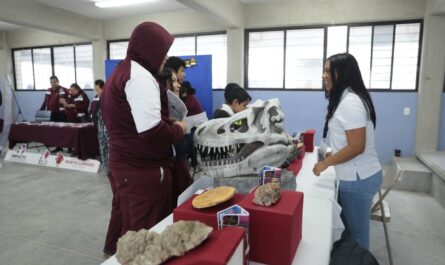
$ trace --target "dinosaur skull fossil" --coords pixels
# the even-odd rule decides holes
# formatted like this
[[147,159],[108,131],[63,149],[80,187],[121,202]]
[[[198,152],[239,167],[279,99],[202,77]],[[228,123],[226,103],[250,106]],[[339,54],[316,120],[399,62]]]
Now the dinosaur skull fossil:
[[252,104],[244,111],[238,113],[229,118],[216,119],[207,121],[199,126],[195,132],[194,139],[200,161],[201,166],[204,172],[213,177],[230,177],[251,174],[257,174],[258,170],[265,165],[274,166],[280,166],[286,159],[291,149],[291,137],[285,132],[283,124],[284,115],[280,108],[279,100],[275,98],[266,101],[258,100]]

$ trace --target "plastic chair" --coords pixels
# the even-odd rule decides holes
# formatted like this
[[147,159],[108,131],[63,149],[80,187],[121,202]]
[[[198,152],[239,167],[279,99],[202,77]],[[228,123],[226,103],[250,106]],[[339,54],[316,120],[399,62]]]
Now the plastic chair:
[[390,264],[393,265],[393,261],[392,257],[390,241],[387,227],[387,223],[389,223],[391,218],[390,213],[389,204],[384,199],[396,184],[402,174],[401,166],[400,168],[397,158],[394,158],[393,163],[390,167],[386,170],[384,178],[387,179],[392,179],[392,183],[382,194],[382,190],[379,191],[378,196],[375,197],[373,201],[373,206],[371,210],[371,219],[377,221],[382,222],[384,230],[386,243]]

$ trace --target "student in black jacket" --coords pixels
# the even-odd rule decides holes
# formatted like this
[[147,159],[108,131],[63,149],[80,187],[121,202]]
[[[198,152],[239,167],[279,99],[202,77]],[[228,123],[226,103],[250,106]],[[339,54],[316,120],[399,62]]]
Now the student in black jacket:
[[229,83],[226,87],[224,92],[225,102],[220,109],[215,110],[213,114],[213,119],[220,118],[224,118],[229,117],[241,111],[245,110],[247,106],[251,100],[251,98],[245,89],[244,89],[235,83]]

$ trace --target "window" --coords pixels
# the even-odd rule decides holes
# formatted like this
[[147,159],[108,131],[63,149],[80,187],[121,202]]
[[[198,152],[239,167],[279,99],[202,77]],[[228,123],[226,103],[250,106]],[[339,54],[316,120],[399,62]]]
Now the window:
[[[172,45],[168,53],[169,56],[183,56],[206,55],[212,55],[212,88],[224,88],[227,81],[227,37],[225,33],[216,33],[214,34],[192,34],[185,36],[176,36]],[[128,40],[108,41],[109,59],[123,59],[125,58],[128,45]]]
[[370,69],[372,41],[372,26],[364,26],[360,27],[350,27],[349,38],[349,43],[348,52],[354,56],[358,62],[359,66],[365,86],[368,88],[370,87]]
[[319,28],[320,29],[313,29],[291,30],[287,31],[286,54],[286,63],[285,88],[319,88],[320,80],[322,74],[323,64],[324,31],[325,30]]
[[109,42],[108,48],[109,52],[109,59],[113,60],[124,59],[126,56],[126,54],[128,46],[129,41],[115,41],[113,42]]
[[34,78],[33,80],[34,73],[33,69],[32,50],[22,50],[14,51],[13,53],[15,69],[16,89],[27,90],[34,90]]
[[190,56],[195,55],[196,51],[195,46],[195,37],[191,36],[193,37],[176,37],[168,53],[169,56]]
[[197,55],[212,55],[212,88],[225,88],[227,81],[227,45],[226,34],[220,34],[218,35],[205,35],[197,37]]
[[422,21],[416,21],[361,23],[348,25],[324,26],[306,28],[300,27],[261,30],[257,29],[246,30],[246,69],[245,84],[247,88],[254,89],[321,89],[323,65],[327,58],[338,53],[348,52],[355,57],[359,65],[365,86],[370,89],[383,90],[406,90],[413,91],[417,90],[420,53]]
[[416,23],[417,24],[406,24],[396,25],[394,46],[393,65],[392,88],[395,89],[415,89],[416,87],[419,44],[420,24]]
[[269,32],[254,32],[249,35],[249,64],[250,66],[248,75],[250,76],[248,87],[257,88],[266,87],[275,88],[279,88],[283,86],[284,39],[284,31],[271,31]]
[[373,41],[372,68],[371,73],[371,87],[375,89],[384,89],[390,87],[391,73],[392,58],[393,36],[393,25],[386,25],[382,26],[374,26]]
[[74,52],[74,48],[71,46],[66,46],[62,47],[54,47],[54,74],[58,77],[60,85],[64,84],[65,88],[69,86],[73,83],[76,78],[75,77]]
[[77,82],[81,88],[88,89],[92,89],[93,79],[93,65],[92,44],[73,44],[71,45],[15,49],[12,50],[13,57],[15,77],[16,90],[45,90],[50,86],[49,76],[55,75],[59,78],[60,86],[69,87],[72,83]]
[[327,58],[331,56],[332,55],[339,53],[343,53],[347,51],[347,30],[348,30],[347,26],[333,26],[327,28]]
[[93,52],[92,45],[76,45],[75,48],[75,53],[76,79],[79,86],[85,89],[94,89],[93,62]]

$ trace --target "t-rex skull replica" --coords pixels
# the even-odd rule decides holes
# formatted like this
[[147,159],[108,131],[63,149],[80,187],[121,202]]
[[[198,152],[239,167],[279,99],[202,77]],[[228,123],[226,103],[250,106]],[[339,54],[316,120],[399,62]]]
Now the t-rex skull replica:
[[275,98],[266,101],[258,100],[252,104],[244,111],[237,113],[231,117],[211,120],[205,122],[198,127],[195,132],[194,139],[195,144],[198,151],[198,158],[204,172],[213,177],[230,177],[251,174],[257,174],[258,170],[265,165],[278,167],[285,161],[291,149],[292,143],[290,136],[286,133],[283,125],[284,115],[280,107],[279,99]]

